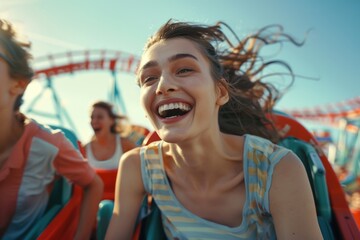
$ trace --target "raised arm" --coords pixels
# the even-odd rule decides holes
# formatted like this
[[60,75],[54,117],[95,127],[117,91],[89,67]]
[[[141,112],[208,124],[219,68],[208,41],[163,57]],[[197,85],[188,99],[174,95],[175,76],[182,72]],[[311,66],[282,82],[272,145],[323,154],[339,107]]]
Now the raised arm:
[[117,177],[116,184],[114,207],[113,215],[109,225],[105,239],[109,240],[114,239],[123,239],[121,240],[131,239],[135,228],[136,219],[145,193],[144,186],[142,181],[139,148],[136,148],[124,153],[120,161]]
[[316,209],[309,181],[304,167],[300,160],[292,153],[288,153],[277,165],[274,170],[272,184],[269,195],[270,201],[270,210],[274,221],[277,237],[280,240],[284,239],[288,240],[303,239],[323,239],[321,233],[317,220]]

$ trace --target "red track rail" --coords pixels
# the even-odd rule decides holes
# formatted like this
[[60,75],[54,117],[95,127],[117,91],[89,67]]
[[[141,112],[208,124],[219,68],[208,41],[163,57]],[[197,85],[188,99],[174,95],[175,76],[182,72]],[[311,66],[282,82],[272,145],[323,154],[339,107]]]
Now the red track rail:
[[86,51],[79,51],[56,54],[50,55],[36,59],[34,63],[35,73],[35,78],[40,78],[41,76],[50,77],[62,74],[86,70],[101,70],[120,71],[130,73],[135,73],[139,64],[140,58],[132,54],[118,51],[100,50],[91,50]]
[[359,96],[352,99],[337,103],[329,105],[297,110],[282,110],[292,116],[298,119],[310,120],[314,121],[327,122],[331,124],[338,122],[341,118],[354,119],[360,119],[360,96]]

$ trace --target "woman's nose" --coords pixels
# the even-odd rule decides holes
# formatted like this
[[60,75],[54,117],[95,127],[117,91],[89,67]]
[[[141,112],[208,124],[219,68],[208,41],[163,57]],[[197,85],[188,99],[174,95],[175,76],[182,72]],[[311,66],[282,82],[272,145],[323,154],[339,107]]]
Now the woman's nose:
[[170,78],[172,77],[166,76],[161,76],[158,83],[156,91],[156,94],[165,94],[165,95],[170,92],[176,91],[177,87],[173,79]]

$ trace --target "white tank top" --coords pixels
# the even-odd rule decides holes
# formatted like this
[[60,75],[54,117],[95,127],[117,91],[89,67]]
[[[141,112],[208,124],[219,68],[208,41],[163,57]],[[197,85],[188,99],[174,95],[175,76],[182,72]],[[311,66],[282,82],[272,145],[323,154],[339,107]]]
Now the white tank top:
[[120,158],[123,152],[121,145],[121,138],[119,134],[117,134],[116,137],[116,147],[115,152],[112,157],[106,160],[99,160],[95,158],[91,149],[91,143],[86,144],[86,155],[89,163],[93,168],[98,169],[117,169]]

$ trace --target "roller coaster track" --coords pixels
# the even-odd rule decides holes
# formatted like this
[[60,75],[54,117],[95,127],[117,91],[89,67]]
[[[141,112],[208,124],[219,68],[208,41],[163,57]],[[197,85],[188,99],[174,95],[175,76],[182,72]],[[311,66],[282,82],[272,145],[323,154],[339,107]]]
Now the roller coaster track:
[[360,121],[360,96],[344,101],[333,104],[329,104],[324,106],[317,106],[310,108],[282,110],[286,113],[298,119],[308,120],[332,125],[337,125],[342,119],[346,119],[349,123],[349,128],[359,126],[358,122]]
[[285,112],[291,115],[296,118],[315,120],[315,121],[323,119],[328,119],[331,121],[336,121],[341,118],[355,119],[360,118],[360,97],[355,97],[355,98],[337,103],[324,106],[320,106],[309,108],[298,110],[285,110]]
[[50,77],[67,73],[72,73],[77,71],[92,70],[103,70],[118,71],[130,73],[135,73],[139,63],[140,58],[132,54],[119,51],[101,50],[89,50],[85,51],[76,51],[50,55],[38,58],[34,62],[34,66],[36,78],[43,76]]

